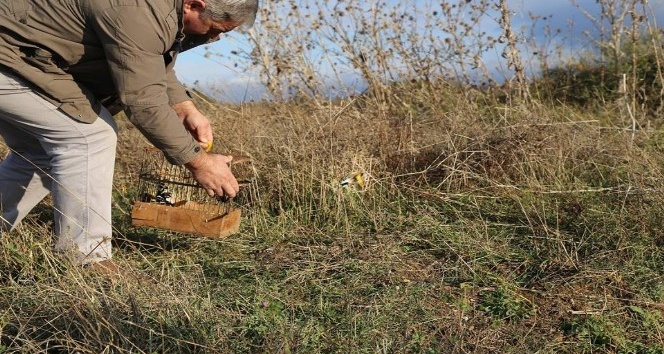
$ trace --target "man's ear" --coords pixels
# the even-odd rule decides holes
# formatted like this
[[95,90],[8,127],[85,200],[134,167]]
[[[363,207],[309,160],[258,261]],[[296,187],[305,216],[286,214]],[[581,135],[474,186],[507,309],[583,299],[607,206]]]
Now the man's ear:
[[185,0],[184,2],[183,11],[189,12],[190,11],[194,11],[203,12],[206,7],[206,3],[205,0]]

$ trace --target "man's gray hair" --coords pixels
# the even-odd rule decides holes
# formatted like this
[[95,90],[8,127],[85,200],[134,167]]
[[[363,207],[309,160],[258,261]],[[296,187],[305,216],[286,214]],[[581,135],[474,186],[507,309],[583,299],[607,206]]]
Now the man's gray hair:
[[238,22],[241,29],[249,29],[253,24],[255,20],[258,7],[258,0],[207,0],[205,9],[203,15],[208,17],[215,21],[231,21]]

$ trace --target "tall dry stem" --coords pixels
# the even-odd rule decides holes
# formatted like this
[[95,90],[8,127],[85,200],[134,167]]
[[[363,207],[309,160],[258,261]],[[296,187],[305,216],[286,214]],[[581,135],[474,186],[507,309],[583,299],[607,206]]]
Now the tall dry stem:
[[[521,53],[518,44],[520,40],[513,30],[512,27],[512,11],[509,7],[506,0],[500,0],[499,11],[500,9],[500,18],[499,23],[503,31],[502,37],[506,44],[504,49],[502,55],[507,61],[508,68],[512,69],[514,72],[514,80],[516,85],[508,88],[516,90],[517,97],[521,99],[528,99],[530,96],[526,76],[525,69],[521,59]],[[512,81],[510,79],[507,84],[511,86]]]

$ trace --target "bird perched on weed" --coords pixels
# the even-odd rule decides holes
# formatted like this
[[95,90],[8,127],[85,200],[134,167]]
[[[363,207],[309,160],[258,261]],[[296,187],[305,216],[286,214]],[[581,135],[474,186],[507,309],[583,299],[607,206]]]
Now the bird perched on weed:
[[364,177],[362,172],[353,172],[347,176],[340,182],[340,186],[343,188],[348,188],[363,189],[365,185]]

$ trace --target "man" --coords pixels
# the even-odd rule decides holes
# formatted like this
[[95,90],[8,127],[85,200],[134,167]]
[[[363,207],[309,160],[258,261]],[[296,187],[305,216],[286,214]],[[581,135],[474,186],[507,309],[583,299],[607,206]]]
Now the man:
[[111,258],[111,198],[117,131],[112,115],[123,109],[131,121],[151,143],[162,150],[169,162],[186,166],[199,183],[211,195],[234,197],[239,185],[227,166],[231,157],[206,153],[202,147],[212,143],[213,137],[210,122],[195,106],[173,72],[174,61],[178,52],[215,40],[220,34],[241,26],[252,26],[257,9],[256,0],[3,0],[0,4],[0,134],[11,151],[0,165],[0,230],[10,230],[16,227],[25,215],[50,192],[53,196],[56,240],[54,249],[81,264],[90,264],[97,268],[116,268]]

